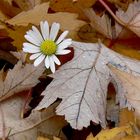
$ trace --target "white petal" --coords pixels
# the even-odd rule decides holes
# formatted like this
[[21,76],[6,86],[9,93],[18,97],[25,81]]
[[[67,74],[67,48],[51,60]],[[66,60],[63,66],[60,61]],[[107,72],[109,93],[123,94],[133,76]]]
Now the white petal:
[[28,42],[24,43],[23,44],[23,45],[26,49],[26,47],[29,48],[35,49],[38,48],[39,50],[39,47],[30,43],[26,43]]
[[23,49],[24,52],[32,53],[36,53],[40,52],[40,49],[37,47],[30,47],[32,46],[28,47],[27,46],[23,47]]
[[58,23],[53,23],[51,27],[50,34],[50,35],[49,39],[54,41],[55,40],[59,30],[60,26],[60,24]]
[[30,60],[34,60],[35,59],[41,55],[41,53],[36,53],[30,56]]
[[56,54],[59,55],[63,55],[67,54],[71,52],[70,50],[57,50]]
[[66,48],[70,45],[72,44],[72,40],[70,39],[65,39],[65,40],[61,42],[58,46],[58,50],[61,50]]
[[55,71],[55,66],[54,61],[52,57],[49,57],[50,64],[50,68],[53,74]]
[[37,34],[37,33],[32,30],[28,30],[30,31],[26,32],[27,34],[28,35],[38,42],[38,44],[41,44],[42,40],[41,42],[41,38],[40,40]]
[[40,24],[41,32],[44,39],[44,40],[49,39],[49,26],[47,21],[44,22],[44,24],[41,20]]
[[45,59],[45,65],[47,69],[50,67],[49,57],[47,56]]
[[34,62],[34,66],[38,66],[44,59],[45,57],[46,56],[42,54],[42,55],[39,56]]
[[36,36],[40,41],[41,43],[43,40],[43,39],[38,29],[34,26],[32,26],[32,30],[33,30]]
[[60,36],[56,42],[56,44],[58,44],[66,37],[69,32],[70,31],[64,31]]
[[40,46],[40,42],[39,44],[38,40],[34,39],[33,37],[29,35],[26,35],[23,37],[27,38],[25,39],[32,43],[38,46]]
[[51,56],[56,64],[59,65],[61,64],[58,58],[54,55]]

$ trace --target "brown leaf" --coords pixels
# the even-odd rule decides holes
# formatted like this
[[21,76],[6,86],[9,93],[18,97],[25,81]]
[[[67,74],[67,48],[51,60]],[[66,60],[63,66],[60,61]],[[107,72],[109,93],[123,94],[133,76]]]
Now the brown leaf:
[[0,10],[6,15],[10,17],[14,17],[15,16],[22,11],[21,10],[21,9],[13,6],[13,5],[8,2],[4,0],[0,0]]
[[[23,107],[25,101],[25,97],[23,96],[15,96],[15,97],[0,103],[0,107],[1,106],[4,118],[3,119],[0,111],[0,120],[4,119],[2,120],[5,122],[0,121],[0,138],[2,138],[5,130],[5,137],[8,137],[9,140],[14,140],[12,139],[19,140],[28,140],[36,140],[38,136],[43,135],[49,138],[53,137],[54,136],[59,136],[63,138],[64,139],[63,135],[61,131],[62,127],[67,124],[66,123],[65,120],[61,117],[59,117],[55,116],[54,110],[56,106],[58,103],[53,104],[52,106],[43,112],[32,112],[29,117],[25,118],[21,118],[20,116],[21,110]],[[4,127],[3,129],[2,123],[4,123]]]
[[[130,4],[129,5],[129,6],[126,12],[125,12],[120,9],[116,12],[116,14],[126,25],[126,27],[132,31],[140,37],[140,7],[139,9],[140,5],[140,1],[136,1]],[[123,27],[117,23],[116,24],[115,28],[116,26],[117,35],[121,33],[119,32],[121,32]]]
[[112,71],[117,77],[121,82],[121,83],[126,91],[128,93],[125,95],[127,99],[130,104],[135,110],[135,111],[140,117],[140,107],[139,109],[140,103],[140,92],[139,94],[140,88],[140,76],[132,75],[132,73],[128,73],[120,70],[111,66],[110,67],[110,68]]
[[80,19],[86,19],[86,15],[85,17],[83,10],[84,8],[88,8],[92,6],[97,1],[95,0],[86,0],[86,3],[85,0],[79,0],[75,1],[71,0],[59,0],[59,3],[58,0],[51,0],[50,3],[50,7],[53,11],[60,12],[65,12],[78,13]]
[[38,68],[39,67],[35,67],[31,64],[27,64],[24,66],[21,61],[19,61],[12,70],[9,70],[6,77],[4,81],[0,81],[0,101],[4,100],[18,92],[29,89],[34,86],[38,83],[39,83],[39,81],[38,79],[42,74],[44,70],[44,68],[43,66]]
[[16,25],[19,26],[26,26],[30,23],[37,25],[41,22],[40,21],[45,19],[46,17],[47,12],[49,7],[49,3],[43,3],[43,4],[35,6],[34,8],[28,11],[24,11],[20,13],[16,16],[14,17],[9,20],[7,20],[7,23],[14,26]]
[[93,10],[94,9],[87,9],[86,8],[85,13],[91,22],[91,26],[97,31],[106,37],[111,39],[113,38],[111,24],[110,20],[106,14],[105,16],[105,14],[101,17],[97,15],[96,14]]
[[[15,25],[20,26],[26,26],[30,23],[32,24],[39,25],[40,21],[47,20],[51,25],[54,22],[58,22],[62,25],[61,26],[62,31],[67,30],[71,31],[70,32],[70,35],[74,38],[76,35],[78,30],[81,26],[85,24],[85,22],[77,19],[78,15],[76,14],[69,13],[65,12],[60,12],[56,13],[48,14],[49,3],[44,3],[40,5],[38,5],[32,9],[26,12],[22,12],[13,18],[9,20],[7,20],[7,23],[12,25],[15,26]],[[35,18],[32,18],[33,17]]]
[[21,10],[22,8],[23,11],[31,9],[36,6],[36,5],[41,3],[41,0],[13,0],[13,1],[17,6],[18,4],[18,8],[19,6]]

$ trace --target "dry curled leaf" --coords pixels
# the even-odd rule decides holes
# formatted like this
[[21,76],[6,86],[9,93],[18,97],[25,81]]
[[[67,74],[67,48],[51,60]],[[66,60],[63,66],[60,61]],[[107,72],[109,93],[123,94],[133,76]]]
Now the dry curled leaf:
[[[120,9],[116,12],[116,15],[126,24],[127,28],[134,32],[136,34],[140,37],[140,1],[134,1],[134,3],[129,4],[129,6],[126,12],[125,12]],[[123,27],[117,23],[116,22],[115,28],[116,26],[116,31],[117,35],[121,33],[119,32],[121,32]]]
[[20,60],[14,67],[12,70],[9,70],[4,81],[1,80],[0,83],[0,101],[1,101],[8,98],[9,97],[21,91],[29,89],[34,86],[38,83],[39,83],[38,77],[39,78],[41,76],[44,70],[44,69],[43,65],[42,68],[40,65],[40,68],[36,67],[35,67],[31,64],[27,64],[24,66]]
[[[15,96],[15,97],[0,103],[0,107],[2,108],[2,112],[0,112],[0,138],[2,138],[5,132],[5,137],[7,138],[8,136],[8,140],[25,140],[26,137],[26,140],[36,140],[37,138],[40,134],[48,136],[58,136],[63,137],[64,140],[65,140],[65,138],[61,131],[61,129],[66,123],[62,117],[59,117],[55,116],[55,114],[54,110],[57,104],[57,103],[54,104],[49,108],[43,112],[32,112],[29,116],[25,118],[21,118],[20,116],[21,110],[23,107],[25,101],[25,97],[23,96]],[[2,114],[5,117],[3,118],[2,119]],[[4,123],[4,126],[1,124]]]
[[112,71],[117,77],[121,82],[121,83],[127,92],[127,94],[125,94],[125,96],[131,105],[135,110],[135,114],[136,112],[139,117],[140,115],[140,92],[139,94],[140,88],[140,77],[136,75],[132,75],[131,73],[127,73],[118,69],[114,68],[115,67],[110,67],[110,68]]
[[86,8],[85,13],[91,22],[91,26],[95,29],[100,33],[106,37],[112,39],[113,37],[112,33],[111,22],[107,15],[104,14],[104,15],[100,17],[98,14],[97,16],[93,9],[87,9]]
[[58,98],[62,98],[62,101],[56,109],[56,113],[59,115],[65,115],[66,120],[70,123],[73,128],[78,129],[83,129],[81,128],[86,127],[90,124],[90,120],[96,123],[100,123],[104,128],[106,125],[106,104],[107,88],[109,83],[112,82],[116,88],[117,96],[116,100],[120,103],[120,107],[124,107],[129,105],[125,96],[126,92],[123,86],[120,81],[116,78],[107,65],[110,64],[114,65],[119,68],[132,74],[140,76],[140,62],[138,61],[132,60],[116,53],[111,50],[107,48],[102,44],[98,43],[89,43],[73,42],[74,50],[75,51],[74,58],[66,64],[64,65],[52,76],[54,79],[47,88],[43,92],[44,98],[36,109],[38,110],[43,108],[47,108],[51,104]]

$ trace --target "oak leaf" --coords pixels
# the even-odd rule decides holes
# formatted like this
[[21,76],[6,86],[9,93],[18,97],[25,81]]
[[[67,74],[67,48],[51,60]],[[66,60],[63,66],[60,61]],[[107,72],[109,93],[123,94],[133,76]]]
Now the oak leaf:
[[44,108],[46,108],[54,102],[57,98],[61,98],[62,100],[55,112],[59,115],[65,115],[66,120],[70,123],[73,128],[78,129],[83,129],[81,128],[86,127],[90,124],[90,120],[96,123],[100,123],[104,128],[106,125],[106,104],[107,88],[110,82],[114,84],[117,94],[116,100],[120,105],[120,107],[124,107],[129,106],[129,103],[125,97],[126,91],[121,83],[117,78],[112,72],[108,66],[108,64],[114,65],[119,68],[132,74],[140,76],[140,61],[132,60],[117,53],[107,48],[101,43],[89,43],[73,42],[74,50],[75,54],[73,59],[63,66],[52,76],[54,79],[43,92],[44,98],[36,109],[37,110]]

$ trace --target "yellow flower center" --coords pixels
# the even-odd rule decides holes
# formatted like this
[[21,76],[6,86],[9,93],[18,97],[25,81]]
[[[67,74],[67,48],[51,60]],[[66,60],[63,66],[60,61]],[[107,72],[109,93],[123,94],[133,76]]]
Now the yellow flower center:
[[43,41],[40,47],[41,52],[45,55],[50,55],[55,54],[56,50],[57,50],[57,46],[54,41],[50,40],[47,40]]

